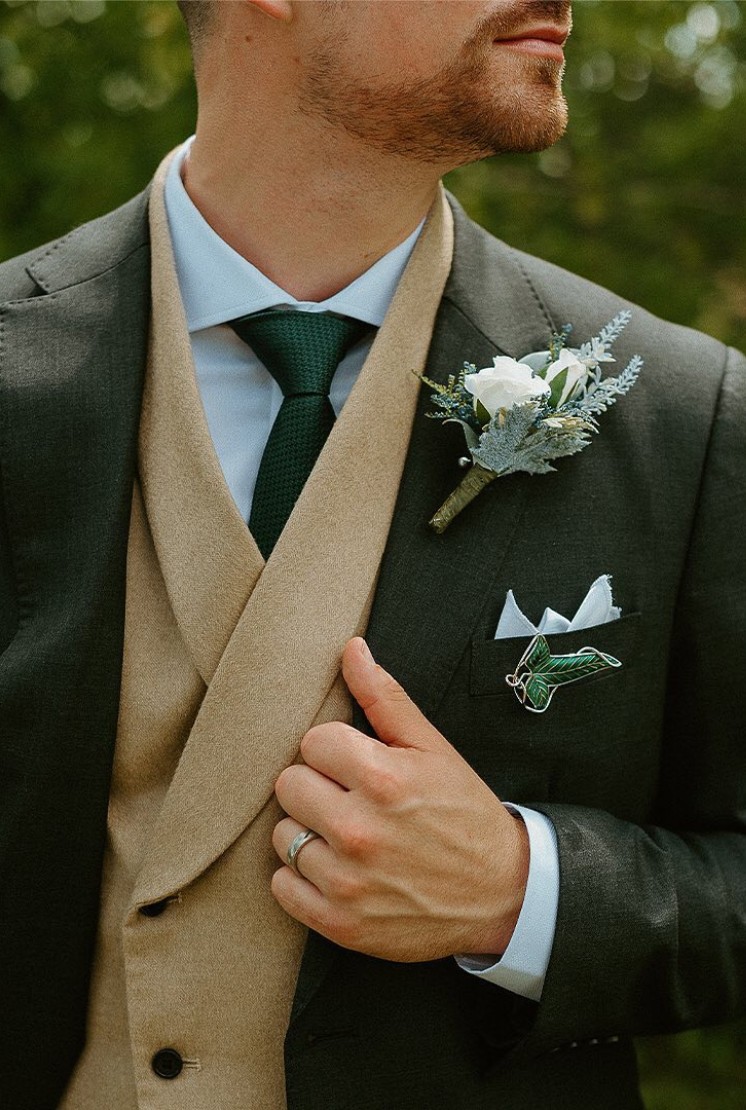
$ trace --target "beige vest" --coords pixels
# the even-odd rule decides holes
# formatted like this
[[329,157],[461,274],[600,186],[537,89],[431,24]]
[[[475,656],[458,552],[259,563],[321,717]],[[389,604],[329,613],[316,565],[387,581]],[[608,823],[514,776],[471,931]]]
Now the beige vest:
[[[269,839],[280,814],[272,789],[279,772],[297,758],[300,737],[315,722],[350,718],[349,697],[339,676],[340,653],[347,640],[364,629],[401,477],[418,390],[413,372],[423,368],[452,253],[452,219],[441,191],[362,372],[266,566],[225,484],[202,411],[173,261],[163,198],[167,159],[156,174],[150,208],[153,310],[139,446],[139,484],[135,486],[128,552],[123,682],[110,804],[100,923],[89,1014],[88,1043],[60,1107],[67,1110],[278,1110],[285,1106],[283,1043],[305,938],[305,930],[282,911],[270,895],[270,877],[279,863]],[[165,1046],[179,1051],[186,1065],[176,1080],[156,1077],[150,1059]],[[164,899],[174,899],[160,916],[146,918],[137,908]]]

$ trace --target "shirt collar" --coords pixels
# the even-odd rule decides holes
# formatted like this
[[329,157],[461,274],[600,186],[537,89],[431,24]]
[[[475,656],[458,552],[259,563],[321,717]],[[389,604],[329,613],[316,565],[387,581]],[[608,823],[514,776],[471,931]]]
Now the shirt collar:
[[407,238],[341,291],[321,302],[301,302],[275,284],[257,268],[230,247],[210,226],[190,199],[182,182],[180,170],[193,138],[183,145],[171,162],[165,185],[165,203],[179,284],[190,333],[249,314],[280,306],[315,312],[330,311],[355,318],[377,327],[381,325],[425,220]]

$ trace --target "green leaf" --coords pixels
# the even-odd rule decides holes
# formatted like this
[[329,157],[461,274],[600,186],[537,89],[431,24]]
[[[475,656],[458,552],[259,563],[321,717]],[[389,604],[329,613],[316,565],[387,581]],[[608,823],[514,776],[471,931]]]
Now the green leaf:
[[544,636],[540,635],[536,637],[530,650],[530,654],[523,660],[521,665],[525,665],[533,672],[537,672],[545,670],[549,664],[551,659],[551,655],[548,643]]
[[589,652],[564,655],[550,655],[548,662],[536,671],[554,685],[563,685],[583,678],[614,665],[620,665],[615,659],[612,664],[608,661],[612,657],[607,657],[597,652]]
[[477,399],[476,402],[475,409],[477,418],[482,427],[484,427],[489,424],[491,418],[490,414],[481,401]]
[[556,375],[550,383],[551,393],[548,402],[550,407],[556,409],[558,405],[567,381],[569,368],[565,368]]
[[546,708],[551,698],[551,693],[550,686],[541,675],[534,674],[529,677],[524,686],[525,695],[535,709],[540,711]]
[[515,691],[520,701],[534,712],[542,712],[547,708],[556,689],[560,686],[574,682],[606,669],[621,667],[621,662],[611,656],[592,648],[586,647],[575,653],[552,654],[546,637],[538,633],[528,646],[513,675],[507,676],[507,682]]

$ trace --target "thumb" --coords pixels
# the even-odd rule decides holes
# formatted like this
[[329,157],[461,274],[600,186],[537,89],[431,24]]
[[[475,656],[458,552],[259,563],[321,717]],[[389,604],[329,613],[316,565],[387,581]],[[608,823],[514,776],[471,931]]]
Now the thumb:
[[363,710],[380,740],[391,746],[431,750],[447,745],[447,741],[423,715],[396,680],[375,662],[365,641],[360,636],[348,641],[342,656],[342,673],[350,692]]

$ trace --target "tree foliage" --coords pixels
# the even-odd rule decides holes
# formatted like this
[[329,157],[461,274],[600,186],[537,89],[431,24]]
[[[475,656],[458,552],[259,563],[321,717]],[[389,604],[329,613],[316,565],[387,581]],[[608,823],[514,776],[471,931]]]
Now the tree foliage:
[[[566,82],[572,117],[568,133],[555,147],[538,155],[492,159],[451,174],[448,183],[472,214],[499,237],[610,287],[665,317],[701,328],[746,348],[746,2],[725,0],[577,0]],[[146,184],[162,155],[193,131],[196,106],[188,45],[175,5],[167,0],[0,0],[0,259],[27,250],[123,202]],[[650,1110],[737,1110],[746,1104],[746,1026],[647,1041],[640,1045],[646,1098]]]
[[575,28],[568,47],[567,91],[571,121],[566,136],[553,148],[536,156],[497,158],[451,175],[451,182],[472,215],[504,239],[607,286],[667,318],[699,328],[742,347],[746,346],[746,222],[743,217],[746,194],[746,4],[723,0],[707,3],[676,0],[583,0],[575,5]]
[[[448,183],[479,221],[504,239],[603,283],[658,313],[746,347],[746,223],[742,217],[746,190],[746,143],[742,142],[746,103],[746,3],[728,0],[579,0],[575,5],[575,28],[568,50],[567,91],[572,113],[569,132],[556,146],[540,155],[496,158],[454,173]],[[0,0],[0,257],[6,257],[52,237],[126,199],[146,183],[161,155],[192,130],[196,107],[188,45],[175,5],[167,0]]]
[[0,4],[0,257],[7,257],[51,238],[125,201],[145,185],[163,154],[193,131],[196,108],[189,47],[174,3],[86,0],[12,1]]

